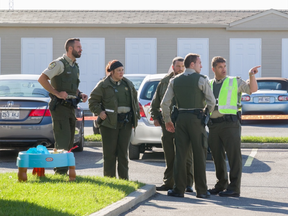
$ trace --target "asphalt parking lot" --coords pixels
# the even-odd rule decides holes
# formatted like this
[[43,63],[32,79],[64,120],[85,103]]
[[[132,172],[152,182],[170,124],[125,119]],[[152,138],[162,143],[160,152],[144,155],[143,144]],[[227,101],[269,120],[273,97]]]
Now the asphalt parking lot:
[[[185,193],[185,198],[180,198],[168,197],[165,192],[158,192],[152,197],[137,205],[130,210],[120,215],[146,215],[172,215],[239,215],[288,215],[288,188],[287,184],[288,174],[287,166],[288,162],[288,149],[242,149],[243,167],[241,194],[241,198],[225,198],[217,196],[213,196],[209,199],[197,199],[195,193]],[[154,149],[154,151],[142,153],[141,160],[129,161],[129,170],[130,180],[140,181],[148,184],[157,185],[161,185],[165,166],[164,157],[162,149]],[[102,147],[85,147],[83,152],[75,152],[77,175],[96,175],[103,176],[103,172]],[[17,172],[16,162],[17,152],[9,151],[0,151],[0,172]],[[207,182],[210,189],[216,181],[213,161],[207,159]],[[46,173],[53,173],[53,169],[46,169]],[[27,171],[32,172],[32,169]]]

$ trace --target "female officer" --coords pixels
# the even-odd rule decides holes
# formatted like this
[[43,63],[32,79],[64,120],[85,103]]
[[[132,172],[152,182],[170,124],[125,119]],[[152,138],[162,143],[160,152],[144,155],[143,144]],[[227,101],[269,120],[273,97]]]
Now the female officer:
[[118,165],[117,169],[119,178],[128,180],[128,147],[130,140],[132,128],[137,126],[138,119],[140,119],[138,102],[137,97],[137,92],[134,87],[132,82],[123,76],[124,74],[124,68],[121,62],[117,60],[111,60],[106,67],[106,74],[110,72],[110,73],[107,77],[100,81],[98,83],[91,93],[89,100],[89,108],[91,112],[99,116],[97,121],[100,126],[100,132],[102,136],[104,165],[104,176],[112,177],[116,177],[116,158],[118,161]]

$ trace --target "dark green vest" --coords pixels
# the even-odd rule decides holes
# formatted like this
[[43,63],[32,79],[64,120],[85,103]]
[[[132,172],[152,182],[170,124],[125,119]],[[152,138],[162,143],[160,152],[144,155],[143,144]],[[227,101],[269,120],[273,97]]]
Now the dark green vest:
[[198,84],[201,75],[197,73],[192,73],[194,74],[190,74],[187,76],[183,74],[175,78],[174,81],[173,85],[174,95],[178,109],[179,108],[189,109],[194,108],[204,108],[205,104],[205,98],[203,92],[199,89]]
[[218,110],[218,98],[220,91],[220,90],[222,86],[223,82],[219,83],[216,83],[215,81],[210,85],[213,85],[213,93],[215,98],[217,99],[215,108],[214,109],[214,110]]
[[51,84],[58,92],[65,91],[66,91],[68,95],[72,95],[76,96],[76,92],[77,92],[80,81],[79,78],[79,68],[76,62],[73,67],[69,65],[68,61],[63,57],[59,59],[64,65],[64,71],[59,75],[58,76],[54,76],[51,80]]
[[128,84],[126,83],[122,80],[120,84],[121,85],[117,85],[113,83],[112,83],[114,90],[115,88],[115,93],[118,103],[118,107],[122,106],[125,107],[132,107],[131,94],[128,87]]

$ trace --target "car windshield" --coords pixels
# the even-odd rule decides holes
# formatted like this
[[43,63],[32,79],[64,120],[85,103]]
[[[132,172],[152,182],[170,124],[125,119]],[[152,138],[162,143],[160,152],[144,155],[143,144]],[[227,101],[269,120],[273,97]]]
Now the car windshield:
[[138,91],[139,88],[141,84],[145,77],[135,76],[136,77],[132,76],[128,76],[127,78],[132,82],[136,90]]
[[286,90],[286,87],[284,82],[279,81],[275,80],[276,81],[269,80],[271,81],[257,81],[258,85],[258,89],[261,90]]
[[16,80],[13,79],[9,80],[0,80],[0,97],[49,97],[49,93],[45,90],[37,80]]

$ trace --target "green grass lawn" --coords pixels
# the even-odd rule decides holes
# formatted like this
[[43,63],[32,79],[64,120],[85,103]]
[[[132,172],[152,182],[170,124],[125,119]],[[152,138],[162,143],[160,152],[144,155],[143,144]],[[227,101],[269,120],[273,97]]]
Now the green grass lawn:
[[143,183],[121,180],[114,178],[87,176],[77,176],[75,182],[69,182],[69,177],[65,176],[48,174],[40,178],[28,173],[28,182],[18,182],[17,173],[2,173],[0,176],[0,216],[18,216],[22,215],[29,216],[67,216],[88,215],[101,209],[125,197],[132,192],[145,185]]
[[[244,143],[288,143],[288,137],[274,137],[256,136],[242,136],[241,138],[241,142]],[[95,135],[89,135],[85,136],[85,141],[97,141],[101,142],[102,141],[100,133]]]

